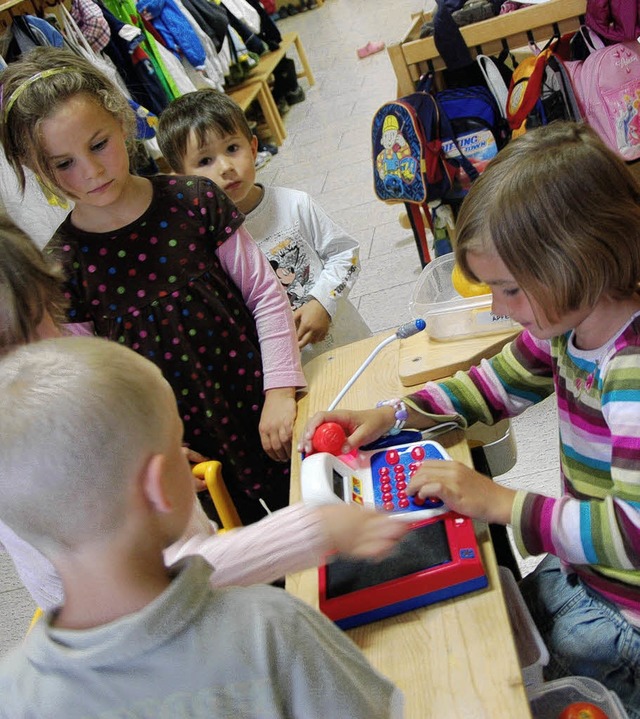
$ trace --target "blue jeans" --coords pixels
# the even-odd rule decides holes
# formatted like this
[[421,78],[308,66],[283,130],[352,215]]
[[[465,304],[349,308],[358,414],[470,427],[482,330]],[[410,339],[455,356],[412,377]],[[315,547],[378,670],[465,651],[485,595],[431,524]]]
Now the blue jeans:
[[640,719],[640,631],[632,626],[611,603],[586,587],[576,574],[564,574],[556,557],[548,555],[533,572],[520,582],[520,588],[526,603],[549,651],[550,663],[544,670],[544,679],[549,680],[572,675],[591,677],[599,681],[608,689],[617,693],[631,719]]

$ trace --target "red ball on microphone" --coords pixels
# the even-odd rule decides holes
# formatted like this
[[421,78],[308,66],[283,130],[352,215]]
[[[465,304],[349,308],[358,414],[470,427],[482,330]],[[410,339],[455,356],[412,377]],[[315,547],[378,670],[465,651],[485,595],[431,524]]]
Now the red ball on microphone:
[[314,433],[312,440],[313,449],[317,452],[324,452],[336,455],[341,454],[342,448],[346,441],[346,435],[342,426],[335,422],[327,422],[318,426]]

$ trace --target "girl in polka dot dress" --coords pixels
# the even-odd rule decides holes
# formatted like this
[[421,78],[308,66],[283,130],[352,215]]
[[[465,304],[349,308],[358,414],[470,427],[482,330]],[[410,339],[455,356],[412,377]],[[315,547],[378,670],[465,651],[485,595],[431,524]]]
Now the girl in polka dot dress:
[[158,365],[174,389],[184,425],[184,441],[194,450],[222,462],[231,495],[245,524],[264,516],[259,497],[272,509],[288,505],[288,462],[296,410],[295,391],[305,385],[288,300],[269,264],[242,225],[243,216],[212,181],[198,177],[157,176],[148,179],[130,174],[127,141],[132,137],[136,119],[122,93],[92,65],[73,54],[56,48],[37,48],[2,73],[2,140],[7,157],[24,184],[23,164],[32,169],[53,193],[76,204],[46,249],[62,263],[67,275],[68,320],[72,323],[91,322],[97,334],[129,346]]

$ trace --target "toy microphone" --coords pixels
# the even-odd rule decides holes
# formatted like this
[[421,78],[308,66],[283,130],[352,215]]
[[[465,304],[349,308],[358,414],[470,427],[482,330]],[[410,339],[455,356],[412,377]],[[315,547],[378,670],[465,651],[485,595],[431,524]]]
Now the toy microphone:
[[425,329],[426,323],[424,319],[417,319],[400,325],[394,334],[383,340],[370,354],[360,367],[349,380],[328,407],[327,411],[332,411],[338,404],[362,373],[372,361],[377,354],[388,344],[398,339],[405,339]]

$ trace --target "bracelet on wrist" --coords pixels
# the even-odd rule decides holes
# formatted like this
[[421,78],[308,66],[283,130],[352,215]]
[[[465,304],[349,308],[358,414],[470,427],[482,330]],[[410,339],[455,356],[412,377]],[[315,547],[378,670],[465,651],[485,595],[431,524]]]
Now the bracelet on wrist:
[[389,406],[393,407],[395,420],[394,425],[388,430],[387,435],[393,436],[399,434],[405,426],[409,416],[407,408],[404,402],[398,398],[380,401],[376,405],[377,409],[384,406]]

